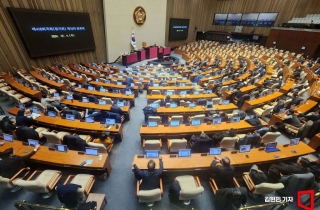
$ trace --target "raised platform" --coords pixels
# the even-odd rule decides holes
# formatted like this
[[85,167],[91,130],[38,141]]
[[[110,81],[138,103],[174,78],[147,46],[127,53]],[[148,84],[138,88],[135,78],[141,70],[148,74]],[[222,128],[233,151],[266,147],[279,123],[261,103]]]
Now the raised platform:
[[174,64],[172,63],[177,63],[175,64],[179,63],[180,59],[179,61],[179,58],[172,56],[167,56],[162,59],[158,59],[149,61],[146,63],[149,65],[151,64],[156,65],[160,64],[164,66],[170,66]]

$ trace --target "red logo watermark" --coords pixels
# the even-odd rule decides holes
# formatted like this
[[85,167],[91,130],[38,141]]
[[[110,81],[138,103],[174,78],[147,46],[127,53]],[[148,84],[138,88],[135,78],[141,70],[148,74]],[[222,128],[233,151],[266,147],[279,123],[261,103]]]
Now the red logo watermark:
[[[298,191],[297,194],[297,206],[303,209],[304,210],[314,210],[314,190],[306,190],[302,191]],[[302,202],[301,197],[301,195],[309,195],[310,197],[310,204],[309,206],[305,206]]]

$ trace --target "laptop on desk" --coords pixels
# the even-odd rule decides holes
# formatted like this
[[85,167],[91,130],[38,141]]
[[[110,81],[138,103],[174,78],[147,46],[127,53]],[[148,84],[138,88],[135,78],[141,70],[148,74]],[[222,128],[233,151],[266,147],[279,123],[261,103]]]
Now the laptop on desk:
[[193,119],[191,122],[192,127],[193,126],[197,126],[201,125],[201,120],[199,119]]
[[220,155],[222,150],[222,148],[218,147],[214,148],[210,148],[209,151],[209,155]]
[[13,136],[12,135],[3,133],[3,138],[4,140],[9,142],[13,142]]
[[148,127],[157,127],[158,126],[157,122],[153,121],[149,121],[148,123]]
[[67,146],[65,145],[59,144],[55,144],[55,147],[56,151],[61,152],[67,152]]
[[94,118],[92,117],[86,117],[85,120],[85,122],[89,123],[93,123],[94,122]]
[[221,124],[222,120],[221,118],[213,118],[212,121],[213,124]]
[[85,150],[86,155],[89,155],[98,156],[98,148],[94,148],[86,147]]
[[159,151],[157,150],[146,150],[146,158],[158,158],[159,156]]
[[66,114],[66,119],[69,120],[74,121],[75,119],[74,115],[70,114]]
[[170,126],[173,127],[181,126],[180,125],[180,121],[176,120],[171,120],[170,122]]
[[178,149],[178,157],[190,157],[191,155],[191,149]]
[[28,145],[34,147],[38,145],[39,143],[39,141],[38,140],[28,139]]
[[239,152],[241,153],[246,152],[250,152],[251,146],[252,145],[240,145],[239,148]]
[[277,147],[277,142],[272,142],[268,143],[265,150],[267,153],[272,152],[280,151]]

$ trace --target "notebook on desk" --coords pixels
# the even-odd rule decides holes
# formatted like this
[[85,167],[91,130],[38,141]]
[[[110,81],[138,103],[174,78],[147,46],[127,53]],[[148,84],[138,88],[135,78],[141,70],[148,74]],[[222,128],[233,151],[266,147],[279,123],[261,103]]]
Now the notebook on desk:
[[280,151],[277,147],[277,142],[272,142],[268,143],[265,150],[267,153],[272,152]]

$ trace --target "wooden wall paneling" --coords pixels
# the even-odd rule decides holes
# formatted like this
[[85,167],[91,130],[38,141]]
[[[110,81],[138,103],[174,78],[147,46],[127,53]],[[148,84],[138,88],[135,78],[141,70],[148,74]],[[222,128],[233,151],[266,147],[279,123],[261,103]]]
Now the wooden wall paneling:
[[[0,0],[0,32],[2,41],[0,43],[0,58],[1,66],[0,71],[10,71],[14,65],[17,68],[23,68],[30,71],[30,66],[45,68],[55,62],[67,64],[72,62],[77,63],[81,61],[96,62],[105,61],[107,56],[106,55],[103,14],[102,7],[102,0],[57,0],[53,1],[49,0]],[[89,12],[92,26],[93,34],[95,40],[96,50],[57,55],[35,58],[34,59],[30,58],[26,50],[18,32],[8,12],[6,7],[26,8],[37,9],[61,11],[80,12]]]
[[[247,13],[258,12],[256,13],[265,12],[278,12],[278,16],[274,26],[286,22],[295,17],[304,17],[308,14],[320,14],[320,0],[270,0],[266,1],[250,0],[231,0],[227,1],[209,0],[190,0],[186,1],[176,0],[167,0],[167,28],[169,28],[169,18],[190,18],[190,23],[195,24],[190,26],[188,37],[188,39],[183,41],[174,41],[172,42],[167,40],[168,45],[174,45],[183,43],[194,39],[194,25],[196,25],[199,31],[212,31],[214,30],[219,31],[232,32],[235,30],[235,26],[216,26],[212,24],[215,13]],[[243,27],[243,33],[248,33],[254,30],[256,34],[263,34],[264,36],[268,36],[270,29],[269,27]]]

